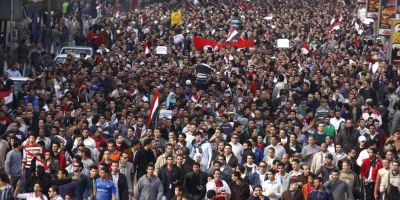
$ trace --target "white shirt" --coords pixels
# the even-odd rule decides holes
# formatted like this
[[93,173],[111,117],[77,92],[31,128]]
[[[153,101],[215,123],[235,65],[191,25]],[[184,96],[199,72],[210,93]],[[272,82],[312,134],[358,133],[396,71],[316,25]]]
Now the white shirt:
[[335,130],[338,130],[340,125],[340,123],[346,121],[342,118],[340,118],[338,119],[334,117],[335,118],[331,118],[330,120],[330,124],[332,124],[335,128]]
[[[270,200],[278,200],[281,196],[282,191],[283,191],[282,185],[279,180],[278,182],[276,179],[272,182],[269,180],[265,181],[262,185],[263,191],[262,190],[262,195],[269,197]],[[274,197],[270,197],[269,195],[271,192],[275,193],[276,196]]]
[[227,195],[231,194],[231,191],[229,185],[223,180],[221,180],[223,186],[219,188],[216,187],[215,180],[212,180],[206,184],[206,189],[207,191],[212,190],[213,190],[218,194],[224,191]]
[[264,149],[264,155],[268,155],[268,150],[271,146],[272,147],[275,149],[275,157],[280,158],[282,158],[284,154],[286,154],[285,148],[281,145],[277,144],[278,145],[274,146],[272,144],[268,146]]
[[48,199],[43,193],[41,198],[40,196],[36,197],[35,198],[35,193],[31,192],[33,193],[28,193],[18,194],[17,197],[18,198],[29,200],[42,200],[42,196],[44,200],[48,200]]
[[357,164],[360,166],[361,166],[364,159],[369,158],[368,149],[365,149],[361,151],[357,160]]
[[239,163],[241,163],[242,159],[242,154],[244,150],[243,146],[239,143],[233,144],[232,142],[228,143],[232,146],[232,150],[233,154],[237,157]]
[[[85,147],[87,147],[91,150],[95,149],[96,148],[96,144],[95,140],[90,137],[89,137],[85,139],[84,138],[83,144],[84,142]],[[75,139],[73,148],[76,148],[77,146],[77,139],[76,141]]]
[[330,145],[329,145],[327,149],[330,153],[335,154],[336,150],[335,148],[335,144],[333,143]]

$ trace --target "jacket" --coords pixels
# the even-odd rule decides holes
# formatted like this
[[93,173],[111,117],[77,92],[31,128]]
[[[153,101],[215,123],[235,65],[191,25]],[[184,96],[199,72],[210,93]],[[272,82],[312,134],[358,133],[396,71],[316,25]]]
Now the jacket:
[[[258,175],[260,175],[259,171],[258,171],[254,173],[249,177],[250,183],[252,186],[261,185],[260,176]],[[268,180],[268,176],[266,171],[264,181]]]
[[163,196],[163,186],[161,181],[158,177],[154,176],[150,179],[146,176],[148,175],[143,175],[138,181],[136,185],[134,195],[134,199],[143,200],[161,200]]
[[[368,158],[363,160],[360,170],[360,174],[362,178],[368,178],[367,175],[367,173],[369,173],[369,168],[371,164],[372,159],[370,158]],[[383,167],[382,161],[378,158],[376,158],[375,165],[371,166],[372,168],[372,174],[370,174],[373,181],[375,182],[377,177],[378,171],[380,169]]]
[[[172,185],[172,189],[173,191],[175,187],[183,184],[183,175],[181,169],[175,165],[174,165],[171,172],[172,176],[171,182],[178,181],[178,182],[176,185],[171,183]],[[158,172],[157,177],[159,177],[164,188],[164,194],[166,194],[168,189],[169,189],[168,184],[169,184],[168,180],[167,171],[167,164],[163,165]]]
[[29,51],[29,47],[25,44],[19,44],[17,48],[17,54],[19,59],[27,59],[29,55],[30,49]]
[[339,181],[335,182],[332,180],[328,180],[324,185],[325,187],[331,191],[334,198],[335,199],[342,199],[342,200],[346,199],[345,193],[346,195],[347,193],[347,200],[352,200],[354,199],[352,189],[346,182],[342,180],[337,180]]
[[334,200],[334,198],[332,192],[328,189],[324,187],[323,188],[322,190],[313,189],[309,195],[308,198],[308,200],[322,200],[320,199],[327,200]]
[[289,190],[285,190],[282,194],[281,196],[281,200],[304,200],[304,197],[301,191],[299,190],[294,191],[293,195]]
[[[249,197],[248,200],[260,200],[260,199],[257,195],[257,197],[253,195]],[[264,200],[269,200],[269,198],[265,196],[262,195]]]
[[343,149],[346,149],[347,151],[356,146],[358,141],[358,137],[360,136],[359,130],[355,128],[351,131],[351,135],[346,133],[346,129],[340,129],[338,132],[337,140],[336,143],[342,145]]
[[238,160],[236,156],[231,153],[232,156],[231,157],[227,163],[226,164],[230,166],[232,168],[236,168],[236,167],[238,164]]
[[395,131],[396,132],[398,130],[400,130],[400,110],[399,110],[397,111],[396,111],[393,117],[392,122],[392,126],[390,130],[390,135],[393,135]]
[[[119,200],[129,200],[128,185],[127,179],[125,175],[120,173],[118,173],[118,181],[116,187],[118,188],[118,192]],[[112,172],[109,176],[110,180],[113,181],[113,177]]]
[[238,186],[235,182],[231,182],[229,185],[231,189],[231,196],[236,200],[245,200],[249,198],[251,194],[250,191],[250,186],[246,182],[242,181],[241,182]]
[[193,172],[190,172],[184,176],[184,182],[183,186],[188,193],[193,194],[193,191],[198,192],[200,193],[200,197],[204,197],[206,193],[205,186],[207,183],[207,173],[200,171],[199,170],[198,178],[199,176],[199,180],[198,181],[201,186],[203,186],[203,188],[202,190],[198,190],[195,185],[191,184],[193,183]]

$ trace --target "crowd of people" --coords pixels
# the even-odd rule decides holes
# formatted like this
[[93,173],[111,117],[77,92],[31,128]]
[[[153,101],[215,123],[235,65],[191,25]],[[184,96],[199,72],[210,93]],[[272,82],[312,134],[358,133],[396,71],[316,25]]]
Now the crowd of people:
[[[166,1],[148,0],[138,1],[116,0],[67,0],[62,3],[62,11],[46,18],[51,21],[48,28],[45,21],[35,30],[31,30],[31,37],[19,40],[11,33],[12,43],[0,49],[0,65],[1,71],[5,52],[9,69],[3,72],[0,83],[0,141],[0,199],[57,200],[201,200],[205,199],[224,200],[354,200],[396,200],[400,198],[400,175],[399,171],[400,131],[399,68],[388,64],[387,41],[376,37],[373,24],[363,24],[358,12],[366,5],[355,0],[176,0]],[[53,60],[64,46],[85,46],[93,48],[95,55],[68,55],[66,61],[58,64]],[[27,76],[31,78],[17,90],[12,77]],[[290,39],[290,48],[278,48],[277,39]],[[171,13],[181,12],[181,20],[171,26]],[[214,46],[196,44],[195,37],[214,42]],[[235,44],[249,40],[250,47],[240,48]],[[167,48],[165,53],[159,53],[159,46]],[[237,37],[231,40],[232,30],[236,31]],[[14,57],[8,57],[9,51],[14,51]],[[340,28],[331,27],[340,23]]]

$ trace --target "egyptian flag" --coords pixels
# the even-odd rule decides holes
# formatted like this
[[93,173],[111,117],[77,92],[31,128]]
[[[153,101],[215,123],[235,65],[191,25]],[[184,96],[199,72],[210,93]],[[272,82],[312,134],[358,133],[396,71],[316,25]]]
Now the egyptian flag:
[[330,32],[334,30],[339,30],[340,28],[340,22],[338,22],[334,23],[333,25],[331,25],[327,31]]
[[226,42],[232,41],[232,40],[236,39],[239,34],[239,32],[233,27],[232,27],[229,32]]
[[154,98],[153,102],[152,103],[150,112],[148,116],[147,123],[147,127],[151,122],[152,118],[159,105],[159,89],[157,88]]
[[343,17],[341,13],[338,19],[338,20],[340,23],[343,19]]
[[191,97],[191,99],[194,103],[198,103],[197,102],[199,98],[197,94],[197,93]]
[[13,92],[11,91],[2,91],[4,92],[0,92],[0,98],[3,98],[5,101],[5,105],[7,106],[8,110],[13,109]]
[[244,7],[242,3],[238,3],[237,6],[241,9],[245,8]]
[[143,45],[143,47],[145,55],[149,54],[150,52],[150,51],[147,45],[147,43],[146,41]]
[[308,54],[310,50],[309,47],[305,41],[303,39],[302,44],[302,48],[301,49],[303,54]]
[[330,22],[330,25],[334,24],[336,20],[335,19],[333,16]]

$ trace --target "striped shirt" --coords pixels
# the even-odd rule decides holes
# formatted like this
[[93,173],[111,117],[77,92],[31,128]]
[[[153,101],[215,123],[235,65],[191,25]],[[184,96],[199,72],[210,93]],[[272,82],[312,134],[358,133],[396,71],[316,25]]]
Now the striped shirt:
[[42,153],[42,149],[40,145],[38,144],[34,144],[32,145],[26,144],[23,149],[23,157],[22,161],[27,164],[26,165],[25,168],[30,168],[31,164],[31,162],[33,158],[32,156],[38,153]]
[[6,188],[0,188],[0,199],[12,199],[14,198],[13,195],[14,190],[12,186],[8,184],[4,187]]

